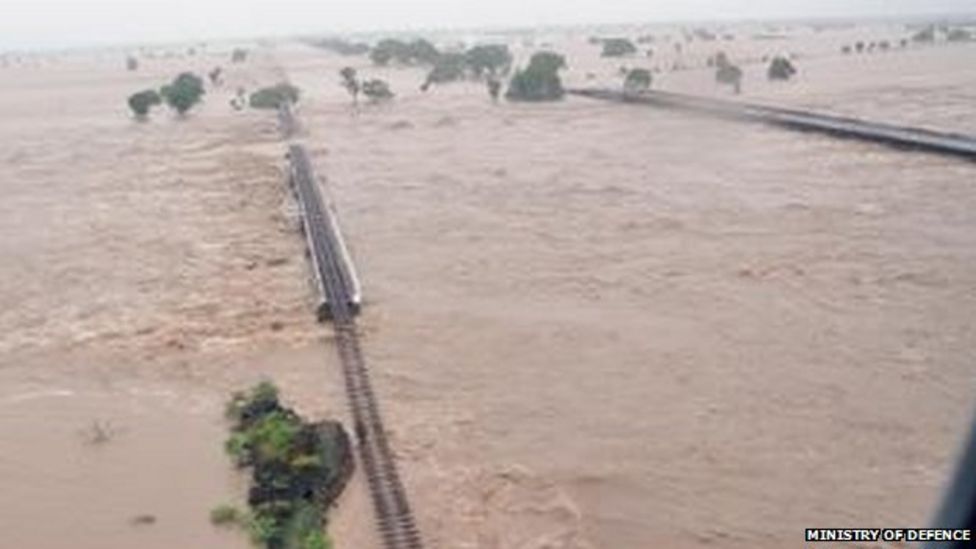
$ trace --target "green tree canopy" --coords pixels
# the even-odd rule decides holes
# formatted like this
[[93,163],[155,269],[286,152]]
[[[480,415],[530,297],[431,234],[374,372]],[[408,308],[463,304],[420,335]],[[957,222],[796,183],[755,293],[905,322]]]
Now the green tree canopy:
[[565,57],[552,52],[544,51],[535,53],[530,60],[529,66],[524,69],[516,71],[511,80],[505,98],[512,101],[551,101],[561,99],[565,94],[559,74],[560,70],[566,67]]
[[603,44],[602,57],[618,57],[631,55],[637,52],[637,48],[629,39],[623,38],[607,38],[602,41]]
[[165,86],[161,89],[160,94],[167,104],[174,109],[180,114],[184,114],[201,101],[205,93],[203,81],[199,76],[189,72],[185,72],[177,76],[171,84]]
[[147,116],[152,107],[162,103],[162,98],[156,90],[149,89],[131,95],[128,100],[128,105],[137,118],[143,118]]

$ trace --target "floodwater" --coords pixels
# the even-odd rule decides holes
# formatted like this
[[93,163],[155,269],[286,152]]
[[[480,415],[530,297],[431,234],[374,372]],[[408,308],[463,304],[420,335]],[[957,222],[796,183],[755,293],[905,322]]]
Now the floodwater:
[[[1,483],[32,504],[0,499],[0,526],[28,546],[59,547],[67,535],[80,547],[247,544],[243,537],[211,530],[205,510],[240,493],[240,482],[221,455],[220,403],[231,389],[268,374],[303,411],[343,417],[344,402],[327,331],[313,324],[308,276],[281,170],[283,148],[270,113],[234,113],[225,103],[235,86],[274,82],[283,71],[305,92],[297,112],[327,195],[334,201],[364,286],[363,343],[421,529],[434,548],[803,547],[803,527],[926,526],[972,409],[975,289],[976,167],[970,162],[773,128],[576,98],[549,105],[492,105],[480,85],[460,84],[416,92],[423,75],[418,69],[379,69],[297,44],[283,44],[228,72],[231,81],[187,121],[161,114],[145,125],[126,120],[122,99],[133,87],[171,75],[181,62],[160,60],[135,74],[122,73],[117,58],[79,59],[20,69],[26,88],[3,91],[4,193],[0,219],[0,253],[18,259],[0,266],[0,376]],[[853,58],[835,52],[854,35],[896,36],[886,28],[804,32],[785,42],[735,41],[735,56],[798,51],[799,79],[780,86],[748,82],[743,97],[976,133],[976,45],[936,46]],[[568,54],[572,84],[612,83],[620,61],[601,60],[583,35],[540,37]],[[333,526],[340,547],[373,547],[369,508],[358,483],[340,505]],[[344,63],[389,80],[399,97],[389,105],[353,107],[337,81]],[[721,94],[703,68],[658,75],[661,88]],[[112,472],[135,479],[148,470],[159,473],[103,494]],[[106,422],[119,433],[93,445],[90,435]],[[688,65],[718,47],[712,43],[684,52]],[[141,513],[159,517],[153,525],[131,523]],[[163,440],[179,440],[180,453],[170,454]],[[216,54],[184,63],[211,64]]]

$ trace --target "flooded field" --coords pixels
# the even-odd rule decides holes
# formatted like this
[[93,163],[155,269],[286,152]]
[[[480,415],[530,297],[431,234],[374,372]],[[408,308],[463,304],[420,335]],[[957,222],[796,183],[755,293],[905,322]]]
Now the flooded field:
[[[98,547],[246,546],[246,539],[211,528],[206,511],[243,490],[222,453],[222,404],[230,390],[271,375],[294,405],[311,414],[344,417],[344,397],[327,330],[314,325],[308,273],[282,169],[284,149],[272,114],[230,109],[234,87],[273,83],[283,74],[304,91],[297,113],[327,195],[334,201],[364,286],[363,343],[421,528],[433,548],[800,548],[806,526],[926,526],[971,411],[976,293],[976,166],[970,162],[768,127],[578,98],[542,105],[492,104],[480,84],[455,84],[420,93],[420,69],[386,68],[287,41],[228,71],[228,82],[185,121],[161,114],[143,125],[126,118],[124,96],[190,67],[205,71],[220,55],[158,61],[126,74],[117,55],[68,55],[5,71],[23,84],[0,91],[0,139],[10,144],[0,157],[0,254],[17,259],[0,265],[0,481],[15,497],[0,499],[0,526],[24,547]],[[976,133],[976,45],[921,47],[853,58],[837,51],[858,36],[896,37],[896,30],[885,26],[795,33],[787,41],[737,40],[727,48],[742,59],[795,50],[800,73],[796,81],[774,86],[761,81],[762,64],[749,65],[743,98]],[[570,85],[619,84],[618,61],[605,60],[581,31],[537,38],[568,55]],[[337,511],[333,529],[339,547],[377,547],[362,485],[355,485]],[[337,76],[346,64],[389,80],[398,97],[388,105],[353,107]],[[726,95],[698,66],[656,75],[655,88]],[[701,44],[681,54],[688,66],[720,46]],[[652,67],[674,61],[662,55],[625,63]],[[515,43],[521,60],[535,48]]]

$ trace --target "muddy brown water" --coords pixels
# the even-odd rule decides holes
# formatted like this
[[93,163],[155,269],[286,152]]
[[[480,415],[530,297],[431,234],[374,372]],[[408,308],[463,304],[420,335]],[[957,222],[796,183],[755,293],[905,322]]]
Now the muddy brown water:
[[[156,61],[133,75],[115,54],[77,55],[6,70],[21,84],[1,91],[0,256],[0,328],[0,529],[21,547],[244,547],[246,538],[208,525],[208,509],[239,496],[243,485],[222,454],[222,404],[230,391],[267,375],[276,378],[291,402],[309,414],[345,417],[342,387],[327,331],[314,324],[308,274],[283,178],[283,146],[272,114],[234,111],[226,104],[236,86],[275,81],[283,69],[306,92],[298,111],[317,170],[324,176],[364,284],[363,344],[411,499],[430,547],[449,548],[801,547],[805,526],[926,525],[971,409],[976,274],[973,163],[849,141],[575,98],[553,105],[492,105],[480,86],[465,84],[419,93],[419,70],[358,68],[390,80],[399,97],[391,104],[351,110],[336,73],[348,60],[288,43],[227,70],[229,82],[186,121],[161,113],[145,125],[128,120],[122,97],[191,65],[202,71],[223,58]],[[746,96],[972,131],[973,50],[969,45],[895,52],[870,64],[830,53],[853,35],[801,34],[787,45],[809,56],[799,81],[782,86],[748,85]],[[368,498],[358,481],[335,512],[332,529],[341,547],[375,547]],[[613,81],[618,60],[601,60],[581,36],[549,37],[571,55],[568,82]],[[718,93],[705,70],[660,75],[664,89]],[[742,42],[735,53],[757,56],[775,46]]]

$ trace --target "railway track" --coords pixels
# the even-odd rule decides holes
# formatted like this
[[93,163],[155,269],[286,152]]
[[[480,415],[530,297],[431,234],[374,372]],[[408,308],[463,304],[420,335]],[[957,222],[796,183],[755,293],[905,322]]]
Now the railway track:
[[[327,317],[332,320],[335,333],[335,341],[342,367],[348,402],[353,421],[359,455],[366,477],[374,509],[377,527],[385,549],[422,549],[423,543],[409,504],[382,421],[382,417],[361,350],[355,319],[358,308],[358,286],[331,212],[323,204],[314,170],[304,147],[293,143],[289,148],[291,184],[299,203],[311,262],[323,299],[318,313],[321,320],[323,306],[327,308]],[[286,134],[297,127],[290,112],[283,109],[280,113],[283,129]]]
[[642,104],[694,111],[723,117],[761,122],[802,130],[822,132],[837,136],[869,141],[902,148],[909,148],[964,157],[976,161],[976,136],[868,121],[850,117],[763,105],[659,91],[647,91],[636,95],[608,89],[570,89],[569,93],[580,96],[611,101]]

